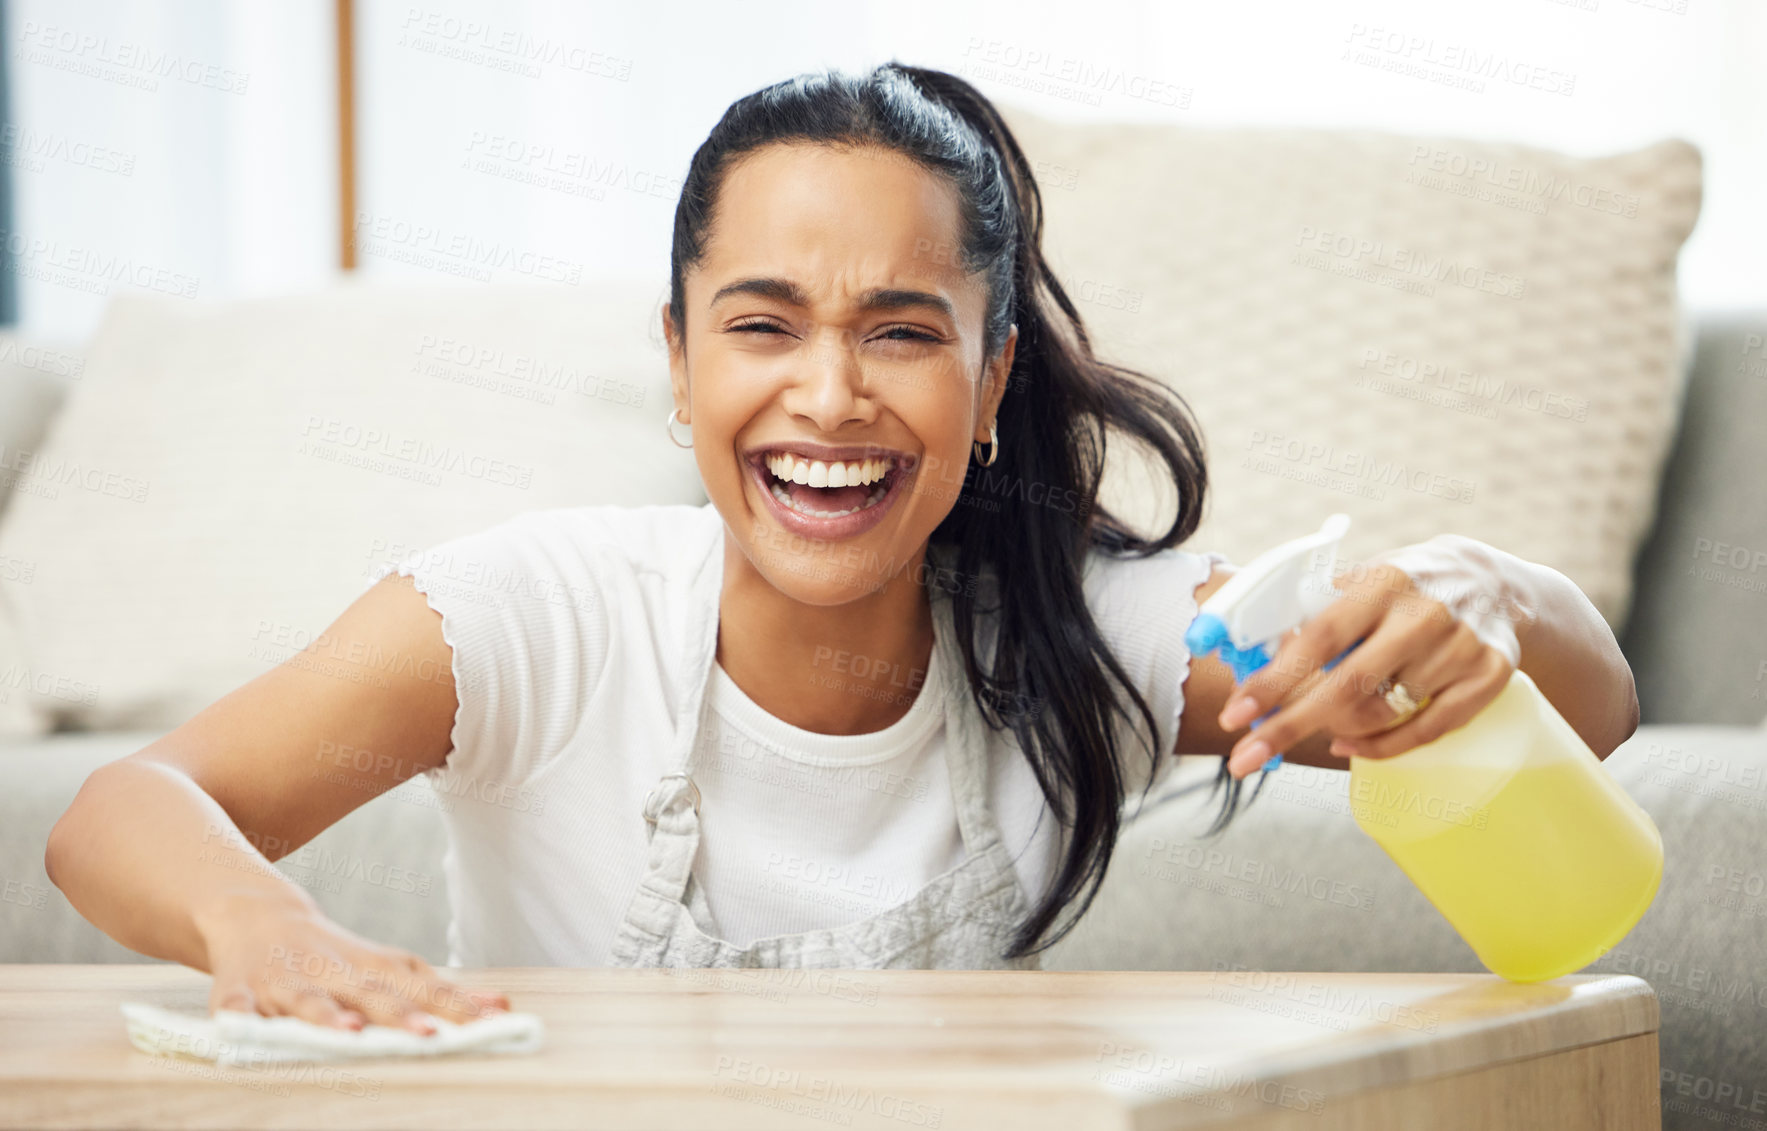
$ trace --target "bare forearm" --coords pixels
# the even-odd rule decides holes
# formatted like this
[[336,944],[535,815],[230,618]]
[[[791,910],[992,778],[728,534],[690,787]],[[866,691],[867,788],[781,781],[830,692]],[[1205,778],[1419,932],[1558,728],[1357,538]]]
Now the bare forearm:
[[178,769],[147,760],[125,759],[92,773],[51,833],[45,859],[51,879],[88,921],[131,950],[208,971],[207,949],[202,930],[206,917],[227,906],[249,901],[284,902],[312,906],[311,896],[280,872],[243,835],[222,806]]

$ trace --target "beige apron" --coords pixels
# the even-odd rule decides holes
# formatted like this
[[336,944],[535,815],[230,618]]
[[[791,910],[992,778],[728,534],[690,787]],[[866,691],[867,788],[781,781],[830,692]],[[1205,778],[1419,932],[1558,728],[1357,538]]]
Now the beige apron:
[[[945,677],[940,688],[925,684],[917,693],[939,695],[944,710],[946,762],[966,858],[902,902],[872,916],[831,928],[762,938],[740,948],[717,936],[715,921],[690,870],[700,843],[699,791],[690,778],[716,646],[722,568],[706,568],[696,582],[696,628],[690,632],[689,690],[679,711],[673,767],[648,794],[644,812],[649,842],[646,870],[631,900],[611,952],[613,966],[788,968],[1040,969],[1039,954],[1009,960],[999,956],[1030,907],[1000,832],[986,804],[984,723],[969,694],[953,625],[950,595],[930,587],[935,634]],[[721,562],[722,541],[713,551]]]

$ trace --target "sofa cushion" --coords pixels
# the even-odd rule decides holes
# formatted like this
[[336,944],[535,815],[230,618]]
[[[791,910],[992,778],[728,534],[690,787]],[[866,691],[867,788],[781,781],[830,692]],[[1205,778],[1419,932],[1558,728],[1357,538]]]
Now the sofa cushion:
[[[311,895],[330,918],[371,940],[413,951],[438,966],[446,963],[449,904],[442,864],[447,836],[438,811],[454,802],[420,774],[362,805],[274,865]],[[89,923],[50,882],[42,866],[48,835],[93,770],[148,746],[161,732],[114,731],[0,740],[0,963],[106,963],[159,961],[126,948]],[[348,762],[325,772],[349,773]]]
[[118,297],[87,353],[86,369],[37,461],[47,490],[20,493],[0,532],[0,556],[36,562],[34,583],[9,591],[32,674],[26,693],[34,712],[63,728],[169,728],[303,648],[357,598],[373,566],[531,509],[594,503],[700,503],[705,500],[692,454],[669,444],[662,425],[671,406],[658,312],[666,287],[648,279],[580,286],[385,286],[356,282],[318,293],[204,306],[151,297]]
[[[1354,559],[1448,530],[1564,571],[1616,627],[1627,613],[1633,557],[1652,520],[1656,482],[1673,429],[1680,377],[1675,260],[1700,208],[1701,160],[1693,146],[1675,139],[1613,156],[1580,158],[1507,143],[1352,132],[1197,128],[1163,123],[1058,123],[1010,106],[1001,109],[1037,171],[1046,209],[1045,251],[1105,356],[1164,379],[1193,405],[1208,442],[1214,499],[1192,544],[1243,560],[1312,529],[1340,509],[1355,518],[1342,550]],[[1118,444],[1106,500],[1148,530],[1169,521],[1176,500],[1151,488]]]
[[1702,318],[1679,431],[1660,488],[1659,519],[1639,559],[1639,596],[1621,640],[1636,677],[1642,715],[1649,722],[1751,724],[1767,714],[1767,647],[1761,628],[1767,625],[1767,510],[1760,493],[1767,480],[1767,442],[1763,442],[1762,422],[1767,420],[1767,311],[1713,313]]

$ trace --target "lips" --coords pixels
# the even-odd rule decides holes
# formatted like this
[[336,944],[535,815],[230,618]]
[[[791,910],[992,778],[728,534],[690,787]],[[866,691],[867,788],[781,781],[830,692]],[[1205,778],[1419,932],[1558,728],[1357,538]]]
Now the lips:
[[[889,511],[917,460],[913,454],[874,445],[827,445],[796,442],[751,447],[744,459],[769,511],[784,529],[808,538],[831,540],[855,537],[875,527]],[[809,482],[827,480],[829,463],[844,463],[855,473],[853,485],[812,487]],[[769,465],[782,455],[791,455],[806,481],[783,481]],[[878,461],[885,465],[882,477],[863,483],[867,473],[875,473]],[[836,478],[846,478],[844,470]]]

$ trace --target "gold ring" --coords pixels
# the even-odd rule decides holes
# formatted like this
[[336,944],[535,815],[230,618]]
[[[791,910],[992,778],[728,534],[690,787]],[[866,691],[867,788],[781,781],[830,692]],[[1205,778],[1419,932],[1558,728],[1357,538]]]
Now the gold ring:
[[1398,680],[1389,679],[1383,680],[1378,692],[1395,713],[1395,718],[1388,723],[1384,729],[1394,728],[1411,718],[1426,706],[1431,698],[1426,693],[1419,698],[1410,685]]

